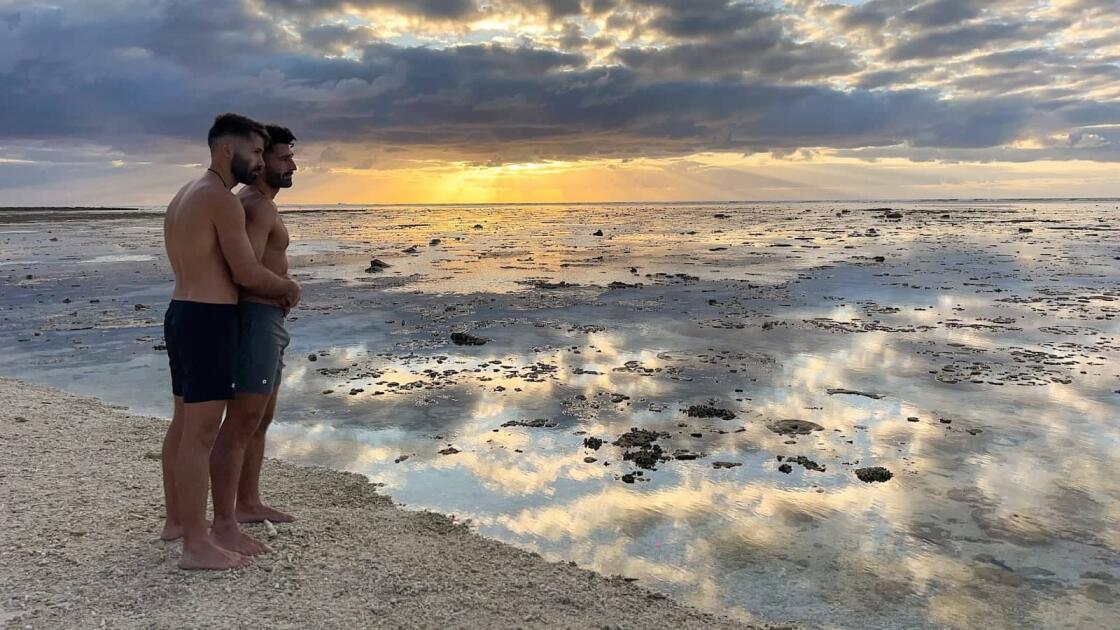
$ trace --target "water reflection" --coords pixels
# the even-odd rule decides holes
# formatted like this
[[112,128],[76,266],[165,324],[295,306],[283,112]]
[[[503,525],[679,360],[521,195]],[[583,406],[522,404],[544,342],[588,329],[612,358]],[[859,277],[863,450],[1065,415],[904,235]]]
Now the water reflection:
[[[1109,627],[1117,612],[1120,535],[1118,313],[1115,232],[1048,228],[1082,226],[1086,207],[1075,204],[969,206],[949,203],[906,206],[899,222],[851,205],[755,206],[377,209],[374,213],[301,213],[289,217],[307,300],[291,321],[293,340],[271,455],[368,474],[400,502],[471,518],[481,533],[610,574],[624,574],[698,605],[752,619],[850,627]],[[51,234],[78,244],[61,251],[46,244],[47,233],[0,235],[3,321],[6,372],[73,388],[158,412],[166,386],[156,316],[135,305],[161,305],[168,290],[156,233],[139,230],[126,255],[113,243],[121,222],[68,222]],[[633,427],[656,430],[663,452],[697,456],[656,462],[656,470],[638,470],[612,442]],[[804,435],[778,434],[768,426],[781,419],[810,420],[823,428]],[[853,470],[884,465],[895,477],[886,483],[862,483]],[[456,329],[490,338],[484,347],[454,346],[447,338]],[[735,414],[732,419],[689,417],[688,407],[706,403]],[[66,261],[125,258],[91,271]],[[374,256],[394,265],[382,275],[362,272]],[[544,418],[549,427],[502,426]],[[606,441],[597,451],[584,446],[588,436]]]

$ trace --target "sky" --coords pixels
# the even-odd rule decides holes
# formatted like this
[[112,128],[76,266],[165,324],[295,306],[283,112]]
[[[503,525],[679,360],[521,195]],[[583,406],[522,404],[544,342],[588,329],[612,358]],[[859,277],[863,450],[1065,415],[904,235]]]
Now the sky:
[[772,0],[66,0],[0,0],[0,205],[163,205],[210,161],[204,138],[216,113],[232,111],[289,127],[297,137],[295,186],[279,199],[287,203],[450,203],[1120,196],[1120,15],[1113,0]]

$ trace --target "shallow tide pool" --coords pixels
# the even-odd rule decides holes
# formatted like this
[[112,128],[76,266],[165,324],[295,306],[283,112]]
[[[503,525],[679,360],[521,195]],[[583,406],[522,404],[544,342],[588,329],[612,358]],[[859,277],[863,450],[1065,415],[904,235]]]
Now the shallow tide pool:
[[[853,203],[288,208],[293,273],[304,283],[304,302],[289,318],[292,338],[270,456],[363,473],[401,503],[470,519],[479,533],[608,574],[622,575],[700,607],[752,621],[841,628],[1114,627],[1120,608],[1120,215],[1116,202],[894,202],[889,210]],[[171,288],[158,217],[67,213],[0,225],[0,374],[48,383],[156,415],[169,415],[168,381],[160,323]],[[862,482],[855,470],[881,466],[893,475],[885,482]],[[485,345],[455,345],[451,331],[487,338]],[[392,265],[382,272],[365,271],[374,257]]]

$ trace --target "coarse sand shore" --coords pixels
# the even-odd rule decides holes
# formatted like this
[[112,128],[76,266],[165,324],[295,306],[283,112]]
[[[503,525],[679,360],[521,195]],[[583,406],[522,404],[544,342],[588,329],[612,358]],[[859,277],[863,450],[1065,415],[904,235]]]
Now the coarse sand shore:
[[[159,451],[167,420],[136,416],[92,398],[11,379],[0,379],[0,626],[16,628],[177,627],[355,628],[745,628],[750,626],[695,610],[619,578],[613,579],[482,537],[445,515],[401,509],[362,476],[268,460],[263,475],[266,497],[298,517],[297,523],[277,526],[277,535],[267,541],[276,551],[243,571],[183,572],[176,567],[180,545],[158,540],[163,514]],[[249,533],[266,539],[265,525],[248,526]]]

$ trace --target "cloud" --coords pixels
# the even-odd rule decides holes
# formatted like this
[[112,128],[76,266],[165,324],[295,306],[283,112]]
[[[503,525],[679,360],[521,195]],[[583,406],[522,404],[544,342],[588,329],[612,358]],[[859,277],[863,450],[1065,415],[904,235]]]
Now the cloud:
[[905,70],[879,70],[865,73],[860,75],[856,82],[856,86],[865,89],[871,89],[889,87],[899,85],[904,85],[915,81],[922,76],[923,67]]
[[826,4],[822,7],[838,24],[847,29],[876,29],[884,27],[891,17],[912,4],[903,0],[871,0],[857,6],[843,6],[835,4]]
[[300,31],[300,40],[313,49],[324,53],[339,54],[343,53],[349,49],[366,45],[378,41],[379,39],[376,29],[368,26],[352,26],[344,24],[322,24],[309,27]]
[[[1120,122],[1109,87],[1120,75],[1115,54],[1068,45],[1067,30],[1091,28],[1095,38],[1116,37],[1092,2],[1066,3],[1047,13],[1025,11],[1018,2],[872,0],[856,7],[801,0],[799,6],[717,0],[586,0],[582,2],[256,0],[219,4],[182,0],[70,1],[0,10],[0,139],[9,144],[77,142],[104,145],[132,156],[162,151],[169,142],[200,142],[215,112],[233,110],[272,121],[289,121],[303,141],[333,146],[330,156],[354,156],[348,144],[423,151],[485,164],[493,159],[664,156],[709,150],[790,153],[802,149],[896,148],[927,156],[929,149],[1011,152],[1041,137],[1095,138],[1034,149],[1031,156],[1115,158],[1112,134],[1077,130]],[[380,28],[364,11],[449,25],[423,41]]]
[[1115,3],[1110,0],[1058,0],[1055,4],[1063,11],[1070,14],[1085,14],[1096,15],[1114,11],[1115,9]]
[[278,11],[291,15],[321,16],[334,14],[346,9],[358,10],[393,9],[403,14],[441,20],[454,20],[466,18],[479,12],[476,0],[259,0],[267,12]]
[[972,0],[930,0],[905,11],[899,15],[899,21],[906,24],[924,27],[936,27],[959,23],[980,16],[982,3]]
[[[615,51],[614,58],[631,69],[658,77],[724,77],[731,81],[744,76],[762,78],[777,82],[794,82],[810,79],[850,74],[858,70],[858,63],[846,50],[824,42],[798,42],[790,38],[778,21],[758,17],[747,29],[739,30],[731,35],[698,42],[688,42],[674,45],[621,48]],[[700,32],[695,29],[689,32],[695,36]]]
[[1050,50],[1043,48],[1023,48],[991,53],[970,59],[970,64],[983,68],[994,68],[1003,69],[1020,68],[1025,64],[1031,64],[1053,60],[1056,56]]
[[1011,41],[1029,41],[1035,39],[1052,28],[1052,24],[1041,22],[1019,22],[991,21],[949,29],[928,32],[900,42],[885,51],[887,59],[899,61],[945,57],[972,51],[982,50],[991,45]]
[[656,7],[660,10],[649,23],[650,27],[668,36],[687,39],[694,38],[707,38],[724,36],[749,27],[763,20],[773,18],[777,13],[772,6],[749,3],[731,3],[725,0],[643,0],[638,3]]
[[581,14],[582,9],[580,0],[540,0],[547,10],[550,17],[554,19],[569,16]]

